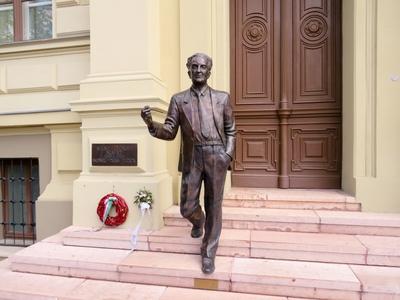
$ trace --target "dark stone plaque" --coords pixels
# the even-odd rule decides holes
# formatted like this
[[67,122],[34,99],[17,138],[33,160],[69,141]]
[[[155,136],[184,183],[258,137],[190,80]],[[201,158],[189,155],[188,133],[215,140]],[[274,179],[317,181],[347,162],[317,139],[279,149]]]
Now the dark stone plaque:
[[92,144],[92,166],[137,166],[137,144],[129,143],[122,143],[120,144]]

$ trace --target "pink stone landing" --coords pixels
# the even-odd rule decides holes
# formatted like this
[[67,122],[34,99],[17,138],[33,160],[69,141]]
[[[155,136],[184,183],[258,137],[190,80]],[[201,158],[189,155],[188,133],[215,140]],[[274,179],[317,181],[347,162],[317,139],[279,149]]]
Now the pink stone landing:
[[349,266],[345,265],[320,263],[262,259],[235,258],[232,271],[232,281],[237,281],[261,284],[280,284],[290,286],[321,288],[341,290],[360,291],[360,285],[358,280],[351,270]]
[[365,264],[367,249],[355,236],[345,235],[314,233],[302,233],[298,232],[294,233],[287,232],[261,231],[251,231],[251,257],[298,260],[324,262],[350,263],[357,264]]
[[202,300],[206,299],[211,300],[287,300],[287,297],[279,297],[217,291],[199,290],[169,287],[153,285],[147,285],[94,280],[89,280],[46,275],[23,273],[17,273],[9,271],[9,262],[6,260],[0,263],[0,298],[6,300],[24,300],[28,299],[33,300],[84,300],[103,299],[126,300],[172,300],[181,299]]
[[[321,232],[326,233],[371,235],[394,236],[400,236],[400,214],[386,214],[355,212],[341,211],[326,211],[283,209],[250,208],[230,207],[225,207],[223,210],[223,228],[281,231],[290,232]],[[171,226],[190,226],[189,222],[181,217],[179,211],[179,207],[174,206],[165,211],[165,224]]]
[[[200,254],[201,238],[195,239],[191,238],[190,235],[191,227],[171,227],[167,226],[157,231],[152,232],[149,236],[149,247],[151,251],[166,252],[185,253]],[[250,253],[250,230],[245,230],[223,229],[221,235],[217,255],[224,256],[234,256],[249,257]]]
[[215,261],[216,271],[210,275],[201,274],[201,257],[198,255],[185,254],[150,252],[139,252],[133,252],[121,262],[118,268],[121,273],[131,273],[167,276],[195,278],[204,278],[229,281],[232,266],[233,258],[229,257],[219,257],[217,256]]
[[354,198],[340,190],[306,189],[278,189],[270,188],[272,189],[252,188],[238,188],[234,187],[227,191],[224,196],[224,199],[230,199],[239,200],[243,199],[260,200],[276,200],[309,201],[323,201],[330,202],[328,201],[339,202],[353,202],[356,200]]
[[165,293],[167,288],[163,286],[157,286],[133,284],[116,282],[85,280],[83,283],[73,290],[58,299],[61,300],[81,300],[102,299],[125,300],[156,300],[161,299],[162,295]]
[[340,190],[318,190],[296,189],[289,190],[277,189],[243,188],[238,188],[234,187],[227,191],[224,197],[223,205],[228,207],[267,208],[301,209],[339,210],[352,211],[359,211],[362,205],[351,196],[346,194]]
[[93,228],[87,227],[70,226],[63,234],[62,241],[64,245],[105,248],[122,249],[130,249],[134,248],[137,250],[149,250],[148,239],[149,231],[140,231],[138,236],[136,245],[131,244],[132,231],[128,229],[110,228],[105,227],[100,230],[97,230]]
[[350,212],[328,211],[315,211],[321,220],[321,232],[332,233],[354,234],[367,235],[397,236],[400,236],[400,214],[371,213],[365,212]]
[[354,273],[361,282],[363,295],[363,299],[400,299],[400,268],[385,267],[371,266],[351,266]]
[[232,274],[232,290],[237,292],[254,293],[309,298],[336,299],[359,299],[360,288],[360,284],[349,267],[344,265],[302,262],[270,260],[257,260],[240,258],[236,258],[234,262]]
[[79,247],[65,246],[58,244],[40,242],[17,253],[10,257],[11,268],[13,271],[74,277],[119,281],[119,274],[117,271],[117,266],[127,255],[130,252],[126,250],[106,249]]
[[[287,300],[287,297],[266,296],[262,295],[254,295],[239,293],[224,292],[218,291],[198,290],[177,288],[169,287],[160,299],[161,300],[178,300],[182,299],[199,300]],[[306,298],[302,300],[307,300]]]
[[400,237],[378,236],[356,236],[359,241],[368,249],[367,264],[371,265],[394,266],[400,267]]
[[[149,234],[149,243],[154,242],[163,243],[161,242],[175,243],[179,244],[180,243],[200,245],[202,239],[194,239],[190,237],[191,228],[181,227],[169,227],[167,226],[157,231],[155,231]],[[250,230],[245,230],[223,229],[221,233],[220,246],[243,247],[250,247]]]
[[[267,230],[287,231],[318,232],[319,230],[319,218],[313,211],[307,210],[270,209],[260,208],[251,208],[223,207],[223,228],[244,229]],[[189,222],[181,217],[178,206],[171,206],[164,214],[164,220],[167,226],[190,226]]]
[[256,230],[264,230],[302,232],[319,232],[319,218],[313,211],[309,210],[274,209],[258,208],[225,207],[223,210],[223,227],[226,228],[245,229]]
[[12,272],[9,268],[9,261],[6,260],[1,262],[0,277],[0,299],[11,299],[16,300],[29,299],[52,300],[66,294],[80,286],[84,281],[83,279],[73,278],[66,278],[62,277],[37,274],[29,274]]
[[120,280],[124,282],[128,282],[150,284],[160,284],[170,286],[190,288],[195,288],[195,279],[212,279],[218,281],[217,290],[229,291],[231,286],[230,281],[233,257],[216,257],[215,261],[216,269],[214,274],[206,275],[201,272],[201,257],[196,255],[169,253],[147,252],[142,252],[138,251],[131,254],[121,263],[118,269],[120,273]]
[[[312,211],[304,210],[282,209],[249,208],[227,207],[223,207],[223,220],[246,221],[250,220],[253,221],[261,221],[278,222],[293,223],[297,222],[315,224],[319,224],[319,218],[317,214]],[[169,208],[164,212],[164,218],[179,218],[185,221],[189,224],[186,220],[182,218],[180,214],[180,210],[178,206],[173,206]]]

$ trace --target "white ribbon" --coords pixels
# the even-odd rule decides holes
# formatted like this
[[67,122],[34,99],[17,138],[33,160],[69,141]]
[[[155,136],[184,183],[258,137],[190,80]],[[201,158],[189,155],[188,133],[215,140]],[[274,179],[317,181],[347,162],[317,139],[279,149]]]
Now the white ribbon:
[[139,234],[139,233],[143,219],[146,214],[151,215],[150,209],[150,205],[149,204],[145,202],[141,202],[139,205],[139,207],[141,215],[140,219],[138,223],[134,229],[131,234],[130,241],[132,246],[131,251],[131,252],[135,250],[136,250],[137,242]]
[[110,196],[112,197],[108,197],[103,201],[105,208],[103,214],[102,221],[102,225],[96,228],[93,228],[93,230],[90,230],[96,232],[102,230],[105,226],[105,222],[110,212],[115,201],[117,201],[117,199],[118,198]]
[[116,200],[117,202],[117,198],[115,197],[109,197],[105,199],[104,198],[104,203],[105,207],[103,215],[103,221],[102,219],[103,225],[105,225],[106,219],[107,219],[109,215],[113,205]]

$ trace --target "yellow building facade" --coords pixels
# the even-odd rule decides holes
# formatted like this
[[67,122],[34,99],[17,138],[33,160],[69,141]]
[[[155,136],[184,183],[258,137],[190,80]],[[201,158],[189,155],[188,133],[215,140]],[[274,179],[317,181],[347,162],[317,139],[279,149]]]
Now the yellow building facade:
[[[38,158],[39,195],[35,206],[34,221],[38,240],[44,238],[71,224],[97,227],[102,225],[96,213],[98,201],[107,193],[114,192],[124,197],[127,201],[130,211],[125,227],[135,227],[141,214],[132,201],[136,192],[144,186],[153,192],[155,203],[150,221],[143,226],[156,228],[162,226],[162,211],[179,201],[179,174],[177,170],[180,141],[166,142],[151,138],[140,116],[140,109],[145,105],[152,106],[155,120],[163,121],[171,95],[190,86],[185,64],[187,57],[196,52],[207,52],[214,60],[210,86],[222,90],[230,91],[230,0],[112,0],[90,1],[68,0],[52,0],[53,39],[14,43],[0,45],[0,160]],[[360,200],[364,211],[387,212],[400,212],[400,194],[397,188],[400,184],[400,137],[396,132],[399,127],[400,95],[400,40],[396,34],[400,21],[396,14],[400,9],[400,2],[396,0],[342,0],[343,98],[342,189]],[[97,166],[92,164],[92,144],[137,143],[137,166]],[[225,190],[232,184],[228,178]]]

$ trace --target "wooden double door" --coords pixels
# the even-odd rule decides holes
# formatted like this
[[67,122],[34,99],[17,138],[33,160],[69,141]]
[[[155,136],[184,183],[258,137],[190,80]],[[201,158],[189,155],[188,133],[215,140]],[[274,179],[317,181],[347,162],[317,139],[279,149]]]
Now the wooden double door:
[[231,46],[231,99],[237,126],[237,138],[236,151],[232,175],[232,186],[295,188],[341,188],[341,14],[341,0],[231,0],[230,14]]

